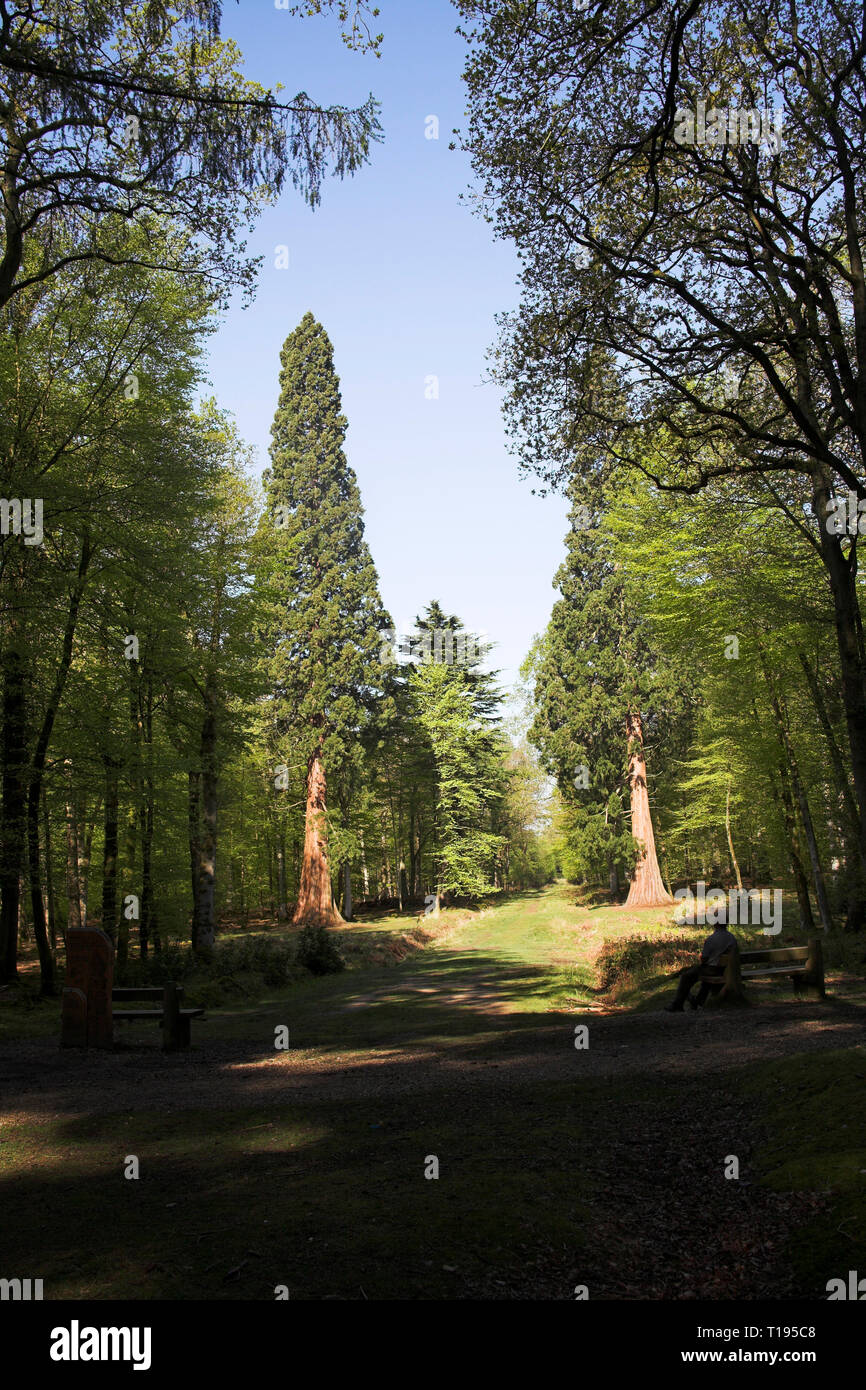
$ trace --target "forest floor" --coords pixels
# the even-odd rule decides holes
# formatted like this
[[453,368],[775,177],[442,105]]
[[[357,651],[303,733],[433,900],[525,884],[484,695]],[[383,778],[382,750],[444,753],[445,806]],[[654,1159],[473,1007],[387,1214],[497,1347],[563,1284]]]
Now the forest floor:
[[[793,996],[788,981],[755,990],[750,1008],[667,1015],[672,972],[706,931],[673,929],[667,912],[588,906],[560,885],[426,925],[426,949],[406,949],[406,922],[392,919],[345,930],[355,968],[213,1011],[193,1025],[194,1047],[186,1054],[162,1055],[152,1025],[134,1025],[114,1053],[59,1052],[55,1004],[45,1034],[0,1042],[0,1175],[5,1229],[2,1273],[44,1278],[46,1298],[271,1298],[282,1283],[294,1298],[570,1299],[583,1284],[592,1298],[823,1299],[827,1280],[866,1266],[866,1116],[861,1100],[866,1072],[866,996],[862,965],[834,966],[831,948],[827,1000]],[[392,933],[391,965],[370,964],[363,938],[381,945]],[[288,1026],[290,1049],[275,1050],[275,1029]],[[139,1160],[139,1180],[123,1178],[131,1155]],[[647,939],[624,955],[618,943],[636,935]],[[574,1047],[577,1026],[588,1028],[588,1047]],[[740,1177],[725,1178],[736,1157]],[[424,1177],[438,1159],[438,1180]]]

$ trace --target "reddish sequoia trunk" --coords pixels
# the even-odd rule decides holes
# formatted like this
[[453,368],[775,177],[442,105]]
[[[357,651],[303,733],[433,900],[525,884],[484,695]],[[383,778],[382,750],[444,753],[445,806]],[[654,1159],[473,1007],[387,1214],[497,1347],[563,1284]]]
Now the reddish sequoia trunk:
[[294,924],[320,923],[327,926],[342,923],[343,919],[333,903],[326,832],[326,782],[325,771],[320,752],[316,752],[311,759],[308,768],[304,850],[297,903],[293,917]]
[[659,906],[674,902],[663,885],[657,860],[648,794],[641,718],[639,712],[630,711],[626,721],[629,761],[629,781],[631,804],[632,834],[644,852],[635,867],[626,904],[627,908]]

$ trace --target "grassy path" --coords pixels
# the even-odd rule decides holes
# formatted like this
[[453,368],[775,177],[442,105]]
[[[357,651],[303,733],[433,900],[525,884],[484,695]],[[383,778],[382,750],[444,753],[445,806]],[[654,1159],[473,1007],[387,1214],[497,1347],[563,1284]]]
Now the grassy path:
[[[282,1283],[294,1298],[572,1298],[575,1286],[588,1285],[591,1298],[818,1297],[824,1265],[834,1274],[835,1247],[810,1240],[811,1264],[788,1250],[790,1234],[818,1220],[830,1197],[799,1192],[793,1204],[785,1188],[816,1186],[815,1171],[828,1162],[826,1124],[810,1170],[810,1128],[835,1096],[841,1140],[835,1171],[851,1202],[866,1159],[864,1120],[846,1124],[845,1094],[863,1086],[863,1010],[859,997],[836,997],[826,1005],[782,1000],[741,1012],[678,1016],[610,1010],[595,982],[592,961],[605,936],[651,929],[665,914],[629,918],[620,910],[578,908],[567,889],[557,888],[509,902],[447,929],[438,942],[390,967],[354,970],[210,1015],[192,1052],[167,1058],[155,1052],[152,1027],[115,1054],[59,1053],[55,1036],[0,1046],[0,1083],[7,1107],[0,1142],[0,1187],[5,1212],[3,1264],[45,1279],[46,1297],[271,1298]],[[784,1146],[774,1154],[770,1185],[761,1184],[760,1146],[797,1122],[801,1126],[798,1157],[807,1168],[794,1173]],[[695,1240],[697,1216],[705,1205],[725,1211],[709,1239]],[[854,1260],[866,1223],[860,1199],[842,1256]],[[733,1152],[741,1163],[740,1181],[725,1180],[724,1159]],[[274,1029],[289,1026],[291,1049],[274,1051]],[[590,1027],[588,1050],[573,1047],[577,1021]],[[123,1177],[132,1155],[139,1159],[139,1179]],[[797,1121],[784,1097],[790,1083],[797,1096]],[[650,1005],[660,981],[643,982]]]

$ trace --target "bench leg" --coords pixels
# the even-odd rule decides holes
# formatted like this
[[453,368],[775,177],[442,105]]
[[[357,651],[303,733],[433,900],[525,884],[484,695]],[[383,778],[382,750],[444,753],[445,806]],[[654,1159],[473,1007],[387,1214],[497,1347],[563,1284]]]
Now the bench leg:
[[182,1020],[180,1016],[177,986],[174,982],[168,982],[164,988],[163,1015],[163,1051],[175,1051],[180,1045],[180,1024]]
[[810,985],[817,989],[820,998],[825,998],[825,986],[823,956],[822,946],[820,938],[812,938],[809,942],[809,953],[807,961],[807,978]]
[[191,1038],[191,1019],[178,1014],[173,1021],[173,1026],[169,1027],[166,1019],[163,1023],[164,1036],[163,1041],[163,1051],[170,1051],[184,1050],[190,1048]]

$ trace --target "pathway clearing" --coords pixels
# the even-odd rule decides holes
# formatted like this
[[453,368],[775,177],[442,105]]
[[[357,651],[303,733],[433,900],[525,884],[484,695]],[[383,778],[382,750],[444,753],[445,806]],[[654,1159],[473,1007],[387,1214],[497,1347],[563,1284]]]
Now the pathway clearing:
[[[791,1199],[755,1185],[754,1154],[764,1123],[759,1104],[739,1093],[735,1072],[756,1062],[863,1044],[865,1011],[858,991],[821,1002],[790,1000],[744,1010],[671,1015],[660,1012],[602,1012],[604,1000],[594,995],[590,959],[609,926],[585,928],[592,915],[555,889],[488,910],[421,952],[387,969],[355,971],[306,984],[278,1001],[212,1014],[191,1053],[172,1055],[136,1048],[107,1054],[63,1052],[45,1040],[0,1046],[0,1082],[6,1110],[5,1133],[55,1182],[64,1182],[62,1144],[74,1141],[83,1171],[98,1175],[120,1141],[127,1153],[143,1148],[157,1167],[175,1150],[207,1186],[225,1192],[227,1206],[265,1228],[279,1211],[299,1286],[293,1297],[358,1297],[357,1282],[368,1297],[571,1298],[578,1283],[602,1298],[782,1298],[820,1295],[798,1287],[784,1255],[791,1231],[821,1204],[806,1193]],[[158,1297],[263,1297],[258,1283],[229,1291],[213,1287],[206,1267],[180,1296],[157,1272]],[[426,1154],[438,1154],[443,1170],[439,1183],[422,1181]],[[725,1182],[722,1161],[733,1152],[741,1159],[741,1181]],[[289,1025],[291,1050],[274,1052],[274,1028]],[[589,1049],[574,1049],[574,1028],[582,1020],[590,1027]],[[700,1214],[715,1203],[727,1216],[707,1231]],[[155,1237],[167,1214],[158,1201],[147,1209]],[[213,1197],[199,1220],[213,1220]],[[250,1162],[236,1169],[239,1146]]]

